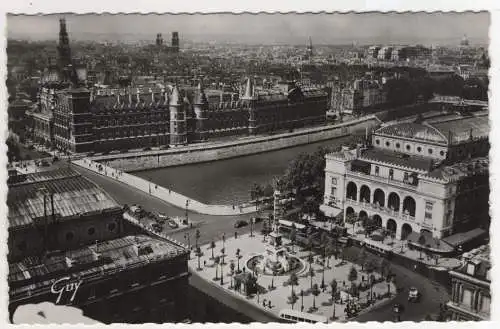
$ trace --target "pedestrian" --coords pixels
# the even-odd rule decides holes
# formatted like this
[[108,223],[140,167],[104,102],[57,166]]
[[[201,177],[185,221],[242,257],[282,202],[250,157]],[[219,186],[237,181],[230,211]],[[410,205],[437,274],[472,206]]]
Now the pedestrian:
[[272,305],[270,299],[268,302],[268,307],[271,308],[272,308]]
[[266,299],[263,299],[263,307],[267,306],[266,305]]
[[204,267],[206,267],[206,260],[204,260]]
[[238,235],[237,231],[235,231],[234,234],[235,239],[237,239],[237,235]]

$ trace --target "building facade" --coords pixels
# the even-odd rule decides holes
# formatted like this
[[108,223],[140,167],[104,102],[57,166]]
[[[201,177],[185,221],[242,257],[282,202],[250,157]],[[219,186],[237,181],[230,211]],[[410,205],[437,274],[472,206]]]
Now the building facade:
[[412,232],[429,234],[438,239],[479,227],[487,229],[489,225],[488,204],[489,197],[488,166],[488,113],[481,112],[469,117],[463,117],[456,115],[448,115],[424,122],[399,122],[385,125],[372,133],[370,146],[359,146],[355,149],[346,149],[326,155],[326,166],[324,203],[321,208],[327,216],[334,217],[343,214],[344,219],[353,216],[362,220],[371,217],[377,226],[392,232],[397,239],[406,239]]
[[[184,247],[172,240],[151,237],[144,232],[138,232],[131,229],[124,220],[122,208],[100,188],[70,169],[57,170],[25,175],[9,184],[8,205],[9,235],[8,239],[9,285],[9,312],[11,316],[19,305],[50,302],[60,305],[71,305],[83,310],[85,315],[104,323],[120,322],[133,323],[158,322],[178,322],[185,319],[187,312],[186,294],[189,274],[187,264],[188,252]],[[62,290],[68,284],[79,284],[78,290],[70,293]]]
[[247,78],[247,83],[243,95],[229,99],[221,97],[219,102],[210,103],[201,84],[195,89],[182,89],[176,86],[169,86],[160,89],[144,88],[109,89],[95,91],[83,88],[67,88],[59,90],[48,90],[42,88],[39,111],[34,113],[36,141],[46,142],[58,149],[75,153],[86,152],[99,152],[167,146],[174,147],[196,142],[202,142],[214,137],[236,135],[258,134],[281,129],[289,129],[324,123],[328,102],[327,92],[319,87],[299,87],[292,83],[286,84],[285,89],[263,90],[256,91],[251,80]]
[[450,301],[446,304],[449,315],[447,320],[454,321],[486,321],[490,320],[490,312],[491,296],[490,289],[491,279],[490,272],[491,268],[490,255],[490,249],[487,244],[464,254],[462,258],[463,262],[463,266],[450,272],[452,284],[452,296]]

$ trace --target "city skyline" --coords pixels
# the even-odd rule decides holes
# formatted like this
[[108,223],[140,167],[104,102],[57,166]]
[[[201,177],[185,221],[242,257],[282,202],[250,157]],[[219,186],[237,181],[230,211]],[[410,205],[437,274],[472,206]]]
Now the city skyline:
[[[27,16],[7,15],[7,38],[26,39],[36,41],[57,39],[58,18],[66,18],[71,39],[75,41],[95,40],[100,41],[118,41],[129,42],[153,39],[156,33],[166,34],[177,30],[184,41],[195,42],[265,44],[305,44],[311,35],[314,45],[335,45],[356,43],[361,45],[390,43],[397,44],[426,44],[455,45],[466,35],[472,45],[488,44],[489,12],[468,13],[405,13],[289,14],[272,14],[260,15],[244,14],[236,15],[232,14],[156,15],[113,15],[109,14],[93,15],[58,14],[38,16]],[[311,21],[311,15],[317,16]]]

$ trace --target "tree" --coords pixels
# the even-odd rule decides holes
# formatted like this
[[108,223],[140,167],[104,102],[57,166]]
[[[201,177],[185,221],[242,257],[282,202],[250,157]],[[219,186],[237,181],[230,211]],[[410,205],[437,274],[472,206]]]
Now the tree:
[[294,309],[294,305],[295,305],[298,299],[298,298],[295,292],[294,293],[293,289],[290,296],[288,296],[288,303],[292,305],[292,310]]
[[348,281],[353,282],[357,280],[358,276],[357,270],[352,266],[348,274]]
[[366,260],[367,257],[365,248],[363,246],[360,251],[358,256],[358,260],[360,263],[362,267],[362,269],[360,270],[364,271],[364,264]]
[[317,284],[314,284],[312,287],[311,293],[313,294],[313,309],[316,310],[315,298],[319,295],[320,291]]
[[355,213],[349,213],[351,214],[347,214],[346,217],[345,222],[353,225],[353,235],[355,232],[355,224],[357,223],[358,219]]
[[210,244],[210,248],[212,252],[211,254],[211,258],[210,258],[211,260],[214,259],[214,252],[213,254],[214,249],[216,246],[215,242],[212,240]]
[[237,273],[240,273],[240,269],[239,262],[242,256],[241,255],[241,250],[239,248],[236,250],[237,266]]
[[297,231],[295,225],[296,224],[292,224],[292,228],[290,234],[290,239],[292,246],[292,253],[294,253],[294,248],[296,241],[297,235]]
[[267,222],[264,222],[262,226],[261,233],[263,236],[264,243],[266,240],[267,235],[270,233],[270,227],[269,227]]
[[225,248],[221,248],[221,264],[224,264],[225,262]]
[[291,273],[293,274],[290,274],[288,281],[291,286],[291,290],[293,294],[294,292],[294,291],[293,287],[298,284],[298,278],[296,274],[295,273]]
[[382,258],[380,261],[379,266],[379,270],[383,277],[386,277],[389,273],[390,269],[390,265],[387,259],[386,258]]
[[200,259],[202,254],[201,249],[198,245],[198,247],[196,247],[196,255],[198,259],[198,268],[196,269],[201,270],[201,268]]
[[215,280],[218,280],[218,266],[220,262],[220,258],[221,257],[217,256],[215,257],[214,258],[214,262],[216,270],[216,273]]
[[199,237],[200,239],[201,234],[199,229],[197,229],[195,233],[196,247],[198,247]]
[[330,281],[331,292],[332,302],[334,303],[335,301],[335,297],[337,289],[337,281],[334,279],[332,279],[331,283]]
[[420,254],[419,258],[421,259],[423,258],[422,255],[425,243],[426,243],[426,240],[424,236],[422,235],[421,234],[418,240],[418,242],[420,246]]

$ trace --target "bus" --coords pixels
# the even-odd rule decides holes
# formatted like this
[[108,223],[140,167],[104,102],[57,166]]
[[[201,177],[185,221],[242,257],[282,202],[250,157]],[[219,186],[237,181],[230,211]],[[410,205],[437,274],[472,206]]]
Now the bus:
[[365,239],[361,244],[361,246],[366,248],[370,251],[374,253],[384,257],[389,258],[392,256],[392,248],[381,243],[377,243],[372,241],[368,239]]
[[329,319],[325,316],[314,314],[306,313],[294,310],[288,309],[284,309],[280,311],[279,316],[280,318],[290,322],[303,323],[323,323],[327,324]]
[[305,225],[286,220],[279,220],[279,227],[280,233],[285,234],[290,234],[291,231],[293,226],[295,226],[295,227],[298,232],[306,230],[305,229]]

